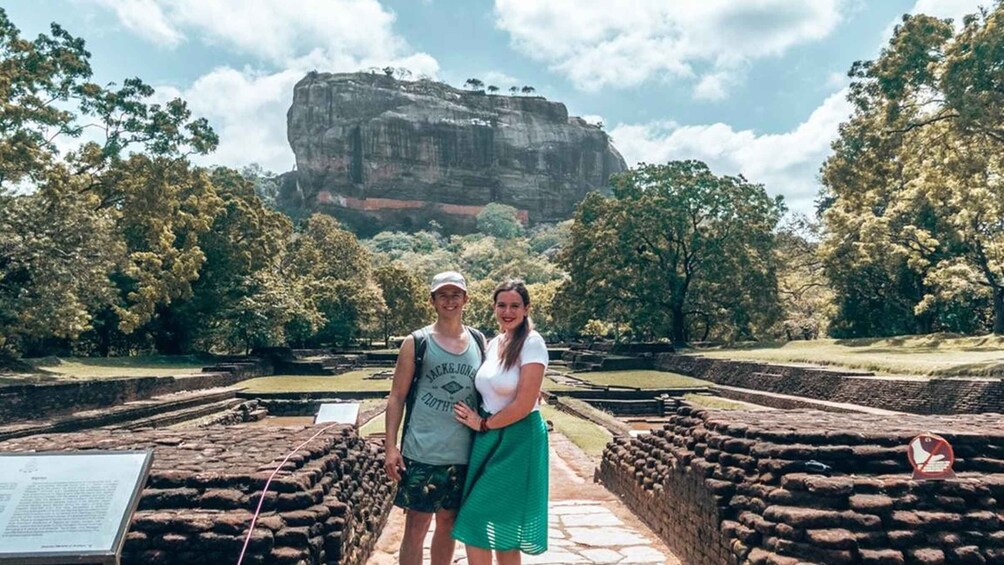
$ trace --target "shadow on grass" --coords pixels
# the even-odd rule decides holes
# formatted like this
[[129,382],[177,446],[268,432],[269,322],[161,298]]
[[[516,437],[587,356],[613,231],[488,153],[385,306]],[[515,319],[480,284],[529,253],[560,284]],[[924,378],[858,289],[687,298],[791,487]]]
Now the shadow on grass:
[[979,377],[1004,378],[1004,363],[1000,362],[986,362],[982,363],[974,363],[962,364],[930,372],[930,376],[943,377]]
[[946,342],[966,338],[961,334],[946,332],[938,332],[940,333],[876,337],[836,339],[835,344],[848,347],[867,347],[879,343],[883,343],[890,346],[926,348],[939,348]]
[[212,361],[211,356],[193,355],[146,355],[123,357],[77,357],[60,359],[60,361],[72,362],[87,366],[98,367],[132,368],[149,367],[176,367],[199,366]]

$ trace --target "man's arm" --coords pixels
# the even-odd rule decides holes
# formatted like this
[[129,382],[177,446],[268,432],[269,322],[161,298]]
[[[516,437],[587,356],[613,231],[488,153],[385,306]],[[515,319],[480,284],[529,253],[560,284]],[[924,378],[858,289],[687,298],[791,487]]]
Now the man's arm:
[[414,357],[415,351],[414,338],[409,335],[401,345],[394,372],[392,387],[388,397],[387,406],[385,413],[385,470],[390,478],[395,481],[399,481],[401,477],[400,471],[405,469],[403,457],[398,446],[398,432],[401,425],[406,399],[412,383],[415,367]]

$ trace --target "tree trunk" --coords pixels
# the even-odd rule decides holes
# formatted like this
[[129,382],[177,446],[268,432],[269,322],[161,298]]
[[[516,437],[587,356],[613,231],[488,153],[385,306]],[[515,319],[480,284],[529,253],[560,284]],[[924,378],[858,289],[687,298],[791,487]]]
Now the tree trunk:
[[674,345],[681,345],[686,343],[685,320],[685,316],[682,304],[678,305],[674,305],[671,309],[672,337]]
[[1004,287],[994,287],[993,292],[994,318],[993,333],[997,335],[1004,335]]

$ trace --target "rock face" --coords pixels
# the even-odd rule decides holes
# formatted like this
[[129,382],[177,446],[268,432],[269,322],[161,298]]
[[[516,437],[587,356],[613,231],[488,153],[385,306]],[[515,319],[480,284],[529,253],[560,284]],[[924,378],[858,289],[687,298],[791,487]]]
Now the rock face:
[[293,103],[287,115],[288,138],[296,157],[297,170],[284,178],[279,200],[286,208],[323,211],[335,215],[363,234],[385,229],[422,229],[433,219],[450,231],[466,231],[474,228],[475,217],[487,203],[498,202],[516,207],[527,224],[567,220],[589,190],[605,190],[610,175],[626,169],[624,161],[601,129],[569,115],[564,105],[537,97],[516,97],[463,91],[428,80],[409,82],[374,74],[336,74],[310,73],[295,86]]

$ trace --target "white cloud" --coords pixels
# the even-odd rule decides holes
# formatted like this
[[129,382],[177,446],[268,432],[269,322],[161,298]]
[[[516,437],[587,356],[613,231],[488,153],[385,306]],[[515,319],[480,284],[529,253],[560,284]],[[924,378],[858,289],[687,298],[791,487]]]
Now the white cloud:
[[280,65],[311,54],[322,53],[334,58],[345,57],[353,59],[394,59],[407,50],[406,43],[392,31],[395,15],[384,9],[377,0],[300,0],[294,6],[279,0],[217,0],[210,2],[198,0],[90,0],[114,11],[123,25],[141,37],[166,46],[174,46],[183,38],[196,36],[205,43],[222,47]]
[[702,76],[694,96],[715,99],[723,98],[731,84],[741,80],[745,66],[755,59],[779,55],[795,45],[816,41],[829,35],[840,21],[845,0],[821,0],[810,2],[795,0],[759,0],[739,3],[727,0],[626,0],[619,2],[604,0],[495,0],[496,26],[509,33],[514,47],[534,59],[546,62],[552,69],[565,75],[581,90],[595,90],[606,86],[621,87],[635,86],[654,77],[669,81]]
[[384,9],[377,0],[300,0],[292,8],[288,2],[273,0],[89,0],[113,11],[123,26],[144,39],[171,48],[185,41],[198,41],[209,46],[226,49],[255,59],[256,65],[238,69],[223,65],[196,79],[191,85],[157,85],[158,100],[179,96],[187,101],[194,115],[206,117],[221,139],[218,151],[198,161],[239,167],[255,161],[276,172],[289,170],[295,160],[286,138],[285,115],[292,101],[293,85],[309,71],[346,72],[387,65],[407,68],[416,75],[438,76],[438,62],[427,53],[415,52],[393,30],[394,14]]
[[[986,7],[992,4],[992,0],[917,0],[914,5],[907,13],[912,14],[924,14],[943,19],[951,18],[956,29],[961,29],[963,16],[970,14],[977,13],[981,6]],[[896,26],[902,22],[902,17],[897,17],[883,30],[882,43],[883,48],[887,46]]]
[[839,124],[849,117],[852,108],[846,100],[846,89],[831,95],[802,123],[791,132],[759,135],[750,130],[735,131],[728,125],[721,123],[706,125],[682,126],[674,122],[665,121],[642,124],[620,124],[611,131],[614,144],[631,166],[640,162],[663,163],[672,160],[698,159],[706,162],[716,174],[742,174],[752,182],[763,183],[770,194],[783,194],[790,208],[808,213],[812,213],[812,203],[819,189],[818,169],[829,153],[831,141],[837,137]]
[[727,87],[732,80],[729,74],[724,72],[719,72],[703,76],[694,89],[694,97],[698,99],[713,101],[722,100],[728,97]]
[[503,93],[508,92],[508,89],[512,86],[519,86],[523,84],[519,79],[500,71],[491,70],[483,73],[477,77],[482,79],[486,85],[497,85]]
[[117,17],[124,27],[137,34],[146,37],[156,43],[170,47],[175,47],[183,41],[184,35],[168,21],[160,5],[156,0],[92,0],[96,3],[114,11]]
[[825,85],[827,89],[832,90],[839,89],[847,86],[850,80],[846,72],[829,72],[826,78]]
[[940,18],[952,18],[954,22],[957,26],[961,24],[962,17],[979,11],[980,6],[989,6],[993,3],[989,0],[918,0],[908,13],[917,14],[921,13]]

